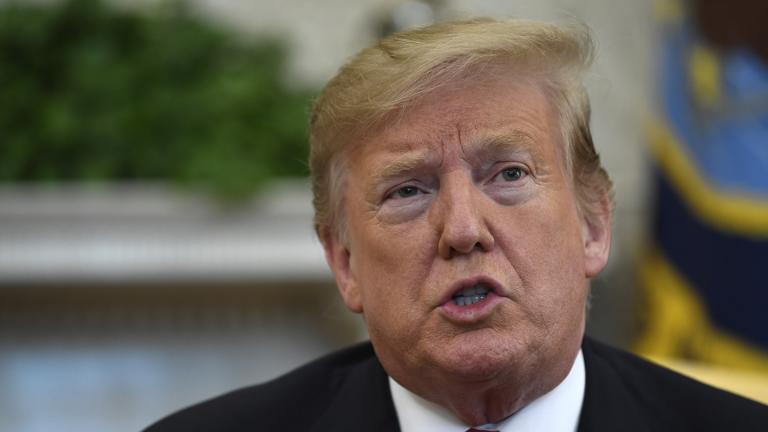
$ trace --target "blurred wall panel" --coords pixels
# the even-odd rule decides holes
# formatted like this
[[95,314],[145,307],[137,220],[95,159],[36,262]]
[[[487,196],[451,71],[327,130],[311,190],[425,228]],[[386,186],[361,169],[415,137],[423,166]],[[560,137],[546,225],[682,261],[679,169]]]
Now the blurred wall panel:
[[311,226],[307,185],[302,181],[277,184],[249,207],[225,211],[200,198],[178,194],[162,186],[136,185],[97,189],[77,187],[5,187],[0,193],[0,382],[6,390],[0,398],[0,429],[21,431],[74,430],[83,431],[136,430],[168,412],[219,393],[270,378],[323,353],[365,337],[358,320],[343,311]]

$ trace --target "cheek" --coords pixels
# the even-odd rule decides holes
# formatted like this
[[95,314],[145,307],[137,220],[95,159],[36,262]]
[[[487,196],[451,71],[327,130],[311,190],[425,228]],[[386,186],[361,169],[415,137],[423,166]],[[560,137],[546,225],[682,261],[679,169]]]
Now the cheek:
[[575,208],[569,205],[568,200],[559,205],[532,205],[517,213],[511,220],[517,220],[517,226],[513,235],[503,241],[506,254],[522,282],[525,292],[523,297],[533,299],[543,308],[548,305],[555,305],[564,307],[583,296],[585,286],[583,249],[581,237],[581,230]]
[[377,346],[398,350],[406,350],[415,344],[419,334],[417,330],[421,328],[428,314],[420,300],[423,292],[425,279],[428,269],[422,256],[424,248],[414,247],[419,244],[414,234],[406,235],[402,233],[386,231],[386,233],[365,238],[364,251],[355,264],[354,272],[359,283],[363,307],[363,314],[371,338]]
[[396,310],[396,314],[406,313],[416,306],[426,278],[436,246],[429,246],[434,243],[418,223],[408,223],[395,226],[379,223],[374,220],[357,230],[355,234],[355,249],[352,262],[352,271],[359,283],[363,297],[363,302],[367,304],[368,316],[376,310],[389,309]]

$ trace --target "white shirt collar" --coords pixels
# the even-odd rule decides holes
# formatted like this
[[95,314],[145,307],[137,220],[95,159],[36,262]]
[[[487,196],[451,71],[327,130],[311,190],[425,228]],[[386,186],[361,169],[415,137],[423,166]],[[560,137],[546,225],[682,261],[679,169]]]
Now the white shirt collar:
[[[505,432],[530,432],[537,431],[576,432],[585,390],[585,370],[582,352],[580,350],[568,375],[559,385],[498,424],[480,426]],[[464,424],[445,408],[419,397],[403,387],[390,377],[389,383],[400,426],[401,432],[465,432],[470,426]]]

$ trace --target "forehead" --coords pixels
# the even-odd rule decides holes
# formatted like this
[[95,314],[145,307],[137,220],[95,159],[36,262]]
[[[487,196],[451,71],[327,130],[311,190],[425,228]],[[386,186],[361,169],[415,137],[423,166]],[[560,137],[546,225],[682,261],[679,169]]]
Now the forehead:
[[440,157],[447,151],[462,152],[462,157],[482,157],[484,153],[506,150],[525,151],[543,158],[562,156],[562,141],[554,110],[540,85],[530,80],[493,75],[477,77],[469,77],[441,86],[408,108],[394,114],[380,126],[361,138],[351,157],[355,159],[387,159],[422,153],[427,156]]

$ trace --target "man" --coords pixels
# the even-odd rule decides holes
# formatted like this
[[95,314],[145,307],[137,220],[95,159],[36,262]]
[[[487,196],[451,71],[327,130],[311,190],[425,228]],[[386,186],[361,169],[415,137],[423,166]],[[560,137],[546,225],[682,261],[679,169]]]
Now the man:
[[462,431],[472,427],[503,431],[682,430],[765,430],[768,420],[766,407],[708,387],[584,338],[585,312],[590,280],[607,265],[611,235],[612,187],[592,143],[589,127],[589,103],[580,80],[591,59],[591,43],[585,31],[536,22],[478,20],[440,24],[395,35],[356,55],[326,87],[315,105],[311,120],[311,163],[317,231],[346,306],[364,317],[372,342],[330,355],[268,383],[235,392],[180,412],[149,429],[157,430]]

